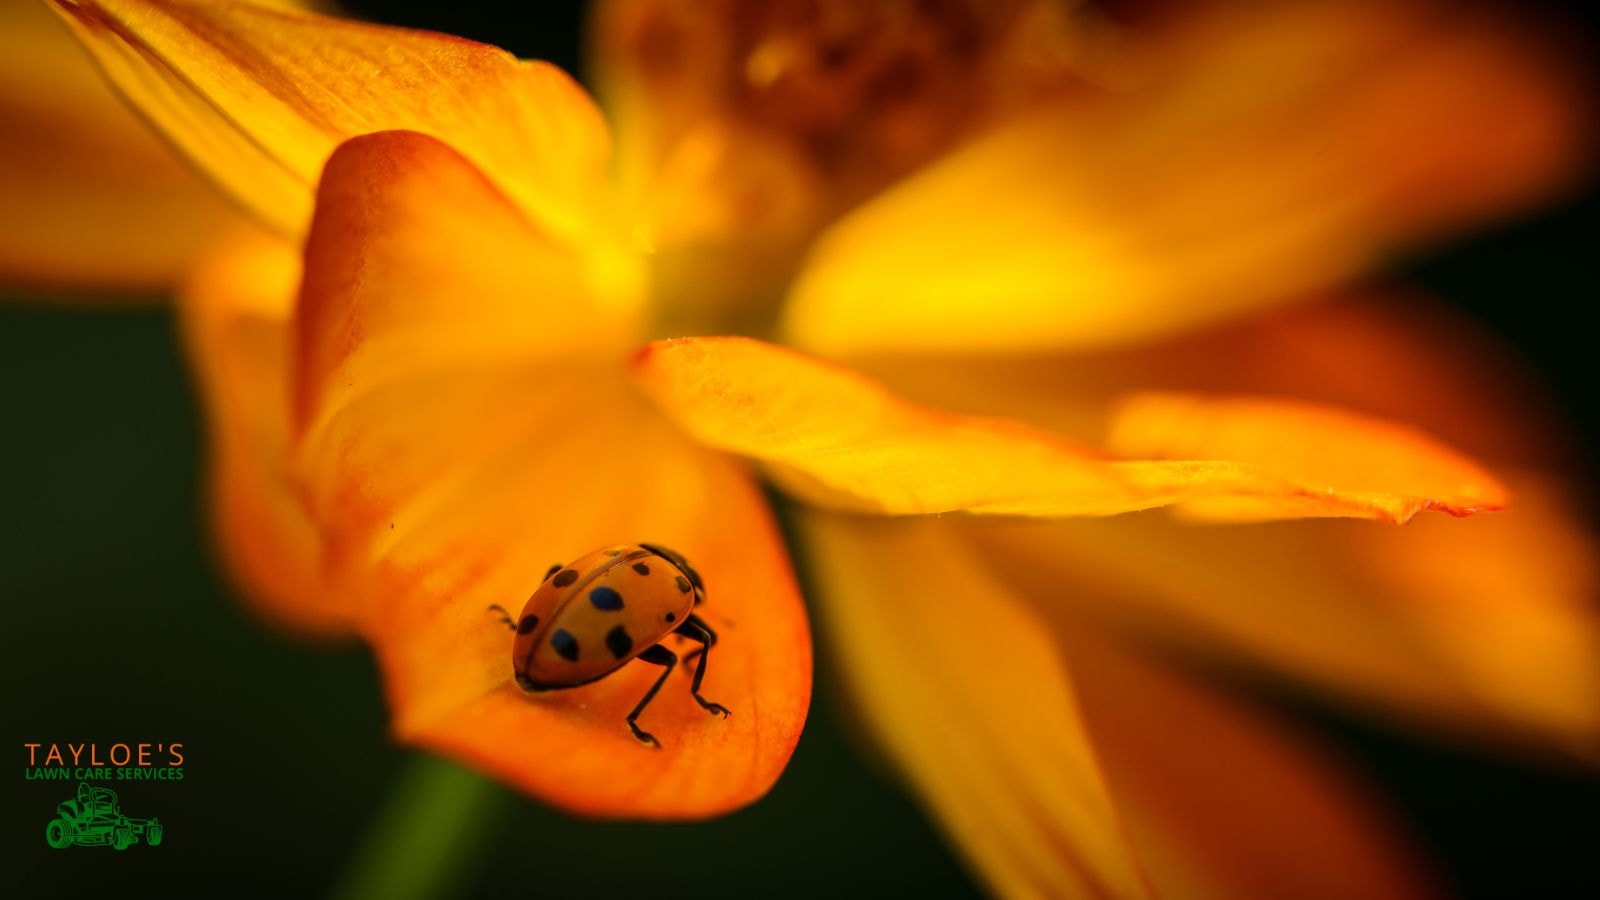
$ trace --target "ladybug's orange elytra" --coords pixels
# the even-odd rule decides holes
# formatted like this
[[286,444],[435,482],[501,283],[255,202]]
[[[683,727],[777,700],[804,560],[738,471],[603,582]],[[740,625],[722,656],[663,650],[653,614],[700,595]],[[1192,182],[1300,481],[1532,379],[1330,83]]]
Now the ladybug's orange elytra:
[[529,692],[577,687],[605,677],[635,658],[665,667],[661,675],[626,719],[635,738],[657,748],[660,742],[635,724],[679,660],[675,652],[658,642],[675,633],[705,645],[685,656],[686,663],[698,656],[691,687],[693,698],[713,715],[729,716],[727,708],[704,699],[699,692],[710,650],[717,642],[716,634],[693,610],[704,598],[704,585],[699,575],[682,555],[653,543],[612,546],[583,555],[569,564],[553,566],[514,622],[502,607],[494,606],[515,633],[511,660],[517,684]]

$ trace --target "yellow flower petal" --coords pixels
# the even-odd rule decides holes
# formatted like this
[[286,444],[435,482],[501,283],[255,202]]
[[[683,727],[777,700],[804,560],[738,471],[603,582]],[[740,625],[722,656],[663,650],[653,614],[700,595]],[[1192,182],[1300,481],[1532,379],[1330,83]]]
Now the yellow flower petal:
[[185,343],[204,404],[208,426],[209,496],[217,541],[228,568],[245,593],[270,618],[296,630],[322,634],[349,631],[351,611],[347,597],[324,578],[319,537],[289,479],[291,312],[300,273],[300,259],[289,244],[264,235],[238,235],[209,257],[185,281],[178,305]]
[[1354,515],[1404,523],[1426,508],[1458,515],[1504,507],[1507,492],[1487,471],[1412,428],[1293,401],[1153,392],[1127,398],[1113,418],[1108,444],[1112,451],[1125,456],[1167,459],[1225,459],[1268,468],[1276,475],[1303,487],[1305,512],[1296,512],[1303,500],[1291,496],[1221,496],[1196,500],[1182,505],[1187,514],[1229,520],[1265,519],[1335,514],[1345,505],[1362,509]]
[[1090,627],[1063,628],[1063,640],[1073,663],[1083,715],[1134,841],[1160,896],[1190,900],[1305,897],[1416,898],[1436,895],[1406,842],[1358,778],[1328,753],[1261,711],[1108,641]]
[[[330,159],[308,243],[297,357],[302,421],[296,473],[323,539],[330,571],[359,604],[361,628],[380,656],[399,738],[445,750],[564,808],[595,815],[678,818],[722,813],[761,797],[781,772],[798,738],[809,696],[810,652],[804,613],[778,537],[753,483],[735,463],[694,447],[626,384],[617,330],[609,327],[571,254],[552,244],[457,152],[415,133],[384,133],[351,140]],[[710,657],[705,693],[735,712],[719,720],[692,703],[683,676],[675,676],[640,720],[666,747],[654,752],[635,741],[624,720],[660,670],[639,662],[587,687],[528,696],[512,681],[511,636],[487,608],[492,603],[518,611],[551,564],[629,540],[658,542],[686,554],[705,577],[710,597],[703,612],[722,638]]]
[[604,209],[609,139],[603,122],[587,95],[559,70],[543,63],[518,61],[500,50],[458,38],[214,0],[56,0],[55,6],[126,97],[206,173],[264,221],[292,236],[307,228],[315,182],[328,155],[346,138],[381,130],[408,129],[436,135],[456,147],[558,236],[618,242]]
[[[897,514],[955,511],[1052,517],[1109,514],[1181,503],[1218,515],[1353,516],[1400,522],[1427,508],[1460,513],[1501,503],[1498,485],[1473,469],[1478,489],[1439,476],[1468,471],[1467,464],[1432,443],[1384,424],[1309,408],[1261,405],[1255,418],[1173,421],[1198,430],[1174,432],[1170,443],[1149,441],[1140,449],[1163,454],[1181,438],[1212,455],[1172,460],[1110,458],[1016,422],[955,416],[909,404],[860,376],[771,345],[740,338],[700,338],[653,343],[635,359],[635,375],[670,416],[702,442],[764,461],[782,485],[812,502],[839,508]],[[1294,432],[1284,432],[1281,457],[1259,439],[1279,426],[1308,429],[1330,460],[1347,459],[1371,464],[1365,467],[1316,460]],[[1153,415],[1130,414],[1123,438],[1131,444],[1155,434],[1160,410],[1144,407]],[[1429,492],[1444,486],[1450,492],[1434,498]]]
[[1362,271],[1391,250],[1446,228],[1457,228],[1546,192],[1584,162],[1585,106],[1557,51],[1488,16],[1421,5],[1314,2],[1261,6],[1208,5],[1150,51],[1153,76],[1135,91],[1041,110],[951,155],[842,219],[820,238],[790,294],[785,341],[831,356],[875,350],[915,351],[1080,348],[1142,340],[1287,300]]
[[50,11],[34,0],[0,0],[0,281],[10,287],[113,295],[163,292],[173,286],[182,266],[208,241],[234,224],[238,216],[115,97],[82,49]]
[[840,671],[865,727],[910,779],[954,841],[995,890],[1006,896],[1142,897],[1151,895],[1104,781],[1100,763],[1084,729],[1071,675],[1046,627],[1017,598],[1003,591],[939,520],[895,521],[807,513],[804,532],[818,565],[819,591]]
[[[995,577],[1010,561],[1002,556],[989,568],[954,520],[880,521],[810,513],[804,531],[821,564],[819,597],[851,699],[862,708],[861,719],[996,891],[1007,896],[1140,896],[1146,871],[1155,896],[1186,898],[1331,896],[1420,897],[1432,893],[1405,842],[1352,775],[1290,731],[1111,642],[1072,608],[1086,585],[1054,567],[1057,578],[1028,602]],[[1110,866],[1129,880],[1094,883]],[[956,660],[938,648],[966,648]],[[1086,795],[1099,806],[1088,815]]]
[[591,366],[617,362],[640,338],[642,294],[615,290],[616,283],[635,283],[631,276],[596,270],[612,263],[550,239],[457,150],[415,132],[384,132],[348,141],[330,158],[319,193],[314,238],[307,245],[307,277],[301,304],[297,399],[303,428],[317,426],[308,410],[336,411],[350,398],[396,379],[413,378],[426,372],[502,363],[574,361]]
[[[572,373],[506,366],[388,385],[343,408],[309,450],[314,461],[301,475],[318,496],[344,497],[381,523],[382,542],[369,541],[361,515],[320,516],[340,582],[360,599],[363,633],[380,657],[396,738],[446,751],[553,804],[586,815],[691,819],[726,812],[757,800],[772,786],[794,750],[809,702],[810,652],[804,612],[779,537],[751,480],[731,463],[700,451],[660,421],[618,381],[595,369]],[[512,636],[486,608],[493,603],[518,611],[551,566],[612,543],[654,541],[684,553],[704,576],[709,596],[701,611],[722,636],[708,663],[704,694],[734,711],[726,720],[709,715],[688,697],[687,674],[673,676],[639,722],[664,745],[660,752],[639,745],[624,720],[660,672],[638,661],[591,685],[564,691],[525,695],[513,681]],[[691,645],[668,641],[682,659]]]
[[1130,517],[1086,523],[973,523],[999,570],[1031,596],[1060,596],[1066,582],[1089,586],[1072,597],[1107,621],[1216,655],[1250,662],[1404,716],[1504,743],[1551,747],[1600,760],[1600,617],[1592,603],[1600,584],[1594,536],[1575,519],[1551,488],[1523,478],[1514,482],[1518,503],[1504,513],[1458,522],[1428,516],[1403,529],[1375,529],[1351,522],[1327,521],[1200,527],[1157,517]]

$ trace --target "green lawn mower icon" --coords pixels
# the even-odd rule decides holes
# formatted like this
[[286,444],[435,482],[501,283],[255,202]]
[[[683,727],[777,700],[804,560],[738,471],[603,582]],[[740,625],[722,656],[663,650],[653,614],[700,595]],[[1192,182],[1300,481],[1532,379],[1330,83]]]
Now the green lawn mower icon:
[[58,805],[56,818],[46,826],[46,839],[49,846],[60,849],[75,845],[109,845],[118,850],[124,850],[143,839],[150,846],[159,846],[163,837],[163,828],[158,819],[132,819],[122,814],[116,793],[110,789],[79,783],[76,796]]

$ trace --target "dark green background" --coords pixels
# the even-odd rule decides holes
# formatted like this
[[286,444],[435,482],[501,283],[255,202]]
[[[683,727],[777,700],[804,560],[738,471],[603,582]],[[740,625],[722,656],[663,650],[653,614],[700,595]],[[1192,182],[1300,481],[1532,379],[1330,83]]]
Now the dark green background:
[[[49,305],[0,304],[0,462],[5,534],[0,537],[0,590],[9,611],[1,641],[5,752],[13,754],[0,831],[6,885],[22,896],[298,896],[320,892],[333,882],[378,810],[406,755],[387,742],[380,691],[369,655],[360,646],[308,647],[265,631],[236,603],[208,556],[198,488],[199,428],[169,314],[158,309],[86,313]],[[834,700],[824,646],[816,702],[795,760],[769,799],[729,818],[695,825],[647,826],[575,822],[509,793],[473,841],[485,855],[470,892],[483,896],[966,896],[975,889],[906,797],[851,745]],[[1256,692],[1256,700],[1287,712],[1347,751],[1398,804],[1457,892],[1474,897],[1600,897],[1600,779],[1589,773],[1540,771],[1352,720],[1304,698]],[[1573,326],[1574,311],[1600,298],[1593,253],[1600,244],[1600,199],[1591,192],[1540,218],[1481,235],[1392,274],[1454,300],[1522,349],[1572,414],[1587,451],[1599,446],[1600,418],[1588,401],[1595,377],[1594,333]],[[23,783],[24,741],[183,741],[187,778],[178,784],[113,783],[130,815],[160,815],[170,840],[160,849],[51,851],[41,835],[54,804],[71,793],[73,783]],[[573,67],[579,18],[563,7],[536,27],[504,28],[483,2],[409,6],[377,2],[354,4],[376,18],[462,33]]]

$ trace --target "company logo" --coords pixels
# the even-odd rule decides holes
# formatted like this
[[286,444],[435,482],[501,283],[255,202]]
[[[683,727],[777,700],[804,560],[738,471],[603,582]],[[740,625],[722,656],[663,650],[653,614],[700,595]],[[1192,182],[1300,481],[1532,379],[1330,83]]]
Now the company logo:
[[51,848],[62,849],[75,845],[92,846],[110,846],[119,851],[141,842],[152,847],[160,845],[164,835],[163,827],[157,818],[136,818],[126,815],[121,808],[117,794],[110,789],[80,782],[75,797],[58,804],[55,817],[47,825],[45,831],[46,841]]
[[[26,753],[25,782],[77,782],[76,794],[56,804],[54,814],[45,824],[45,841],[50,848],[61,849],[76,846],[108,846],[120,851],[138,844],[155,847],[162,843],[165,829],[158,818],[145,815],[144,801],[135,798],[133,815],[124,809],[119,794],[103,782],[172,782],[184,779],[184,745],[180,743],[110,743],[23,743]],[[48,792],[58,797],[63,785],[51,785]],[[134,791],[142,798],[145,787]]]

